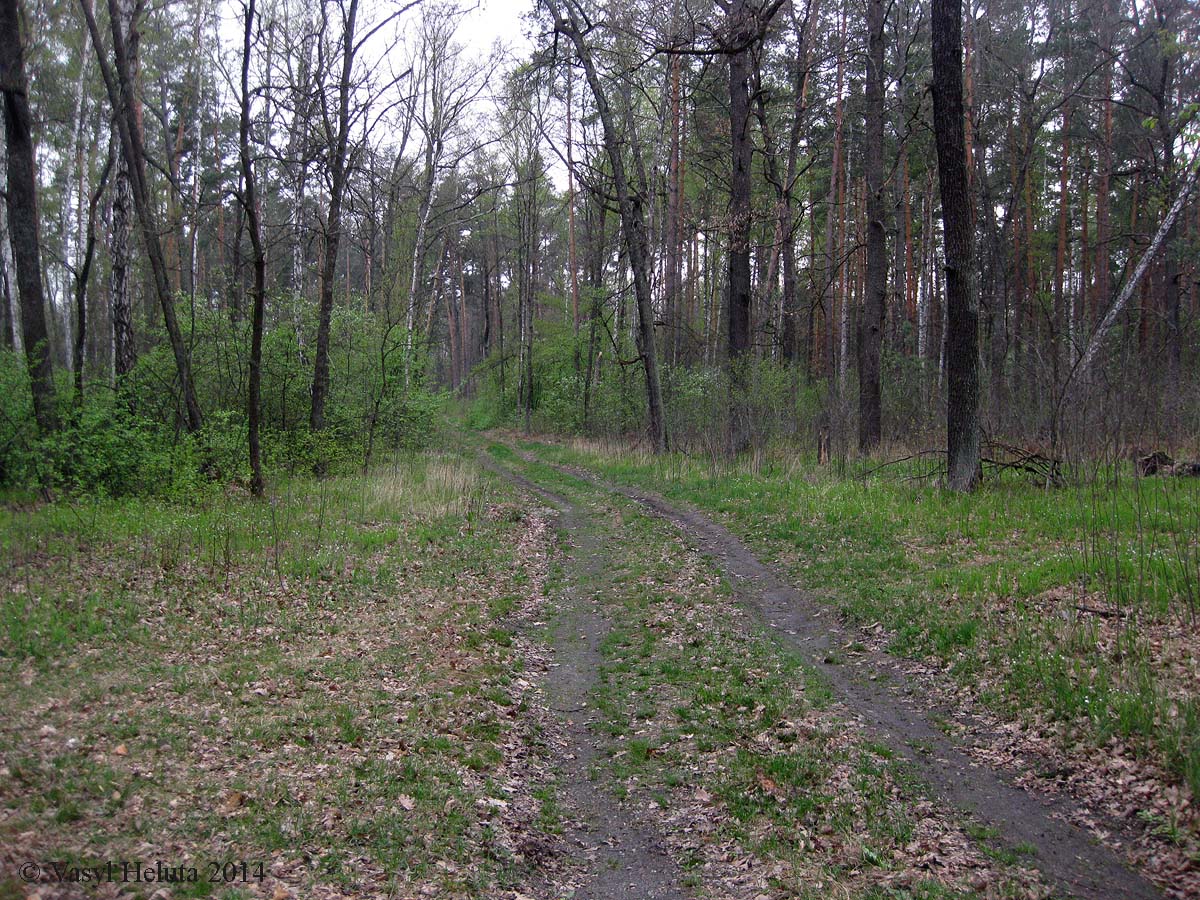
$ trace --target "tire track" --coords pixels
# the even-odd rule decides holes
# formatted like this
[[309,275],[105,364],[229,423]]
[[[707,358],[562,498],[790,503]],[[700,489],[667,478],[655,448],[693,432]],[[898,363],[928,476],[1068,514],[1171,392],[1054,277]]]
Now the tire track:
[[836,649],[851,639],[828,607],[781,580],[738,538],[697,510],[673,505],[657,494],[611,482],[583,468],[551,464],[509,447],[523,459],[555,468],[605,491],[625,497],[675,526],[712,558],[744,605],[785,644],[800,651],[808,664],[826,678],[837,697],[910,764],[915,774],[929,785],[935,798],[1000,831],[999,841],[1011,848],[1026,844],[1037,848],[1034,863],[1054,887],[1082,900],[1158,900],[1162,895],[1148,879],[1126,867],[1115,853],[1070,821],[1080,808],[1066,797],[1034,794],[1014,784],[1009,777],[970,758],[963,748],[935,726],[933,717],[895,662],[882,653],[869,653],[851,663],[834,663]]
[[590,777],[591,770],[603,759],[602,743],[591,729],[591,697],[597,685],[603,658],[599,648],[610,627],[594,586],[603,583],[607,555],[600,536],[588,521],[588,514],[577,505],[480,453],[479,462],[488,470],[533,495],[556,511],[557,528],[573,546],[565,562],[569,584],[558,598],[560,604],[552,621],[550,642],[555,660],[543,679],[550,707],[562,723],[567,744],[560,772],[565,802],[571,813],[565,836],[587,863],[586,880],[575,891],[576,900],[685,900],[690,896],[682,887],[681,873],[657,834],[631,816],[608,790]]

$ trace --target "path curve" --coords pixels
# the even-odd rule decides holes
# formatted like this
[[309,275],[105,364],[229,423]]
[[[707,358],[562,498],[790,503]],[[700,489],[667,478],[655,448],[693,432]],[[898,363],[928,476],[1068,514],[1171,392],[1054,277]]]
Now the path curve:
[[738,537],[697,510],[675,505],[654,493],[611,482],[584,468],[546,463],[510,447],[524,459],[551,466],[603,490],[626,497],[679,529],[715,561],[741,602],[784,643],[800,650],[808,664],[828,680],[836,696],[892,747],[932,789],[936,797],[1000,832],[999,841],[1011,847],[1030,845],[1038,849],[1033,862],[1053,886],[1083,900],[1159,900],[1163,896],[1149,880],[1126,867],[1116,854],[1070,821],[1079,808],[1068,798],[1033,793],[1014,784],[1005,774],[977,762],[932,723],[927,705],[923,710],[894,660],[881,652],[868,652],[851,662],[833,663],[838,656],[832,651],[852,640],[829,607],[778,578]]

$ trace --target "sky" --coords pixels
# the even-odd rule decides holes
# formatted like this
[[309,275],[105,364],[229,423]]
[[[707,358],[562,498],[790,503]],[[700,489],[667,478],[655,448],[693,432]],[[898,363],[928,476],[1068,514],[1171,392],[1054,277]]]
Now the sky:
[[[457,39],[473,53],[485,54],[491,50],[497,40],[511,53],[511,58],[518,59],[527,57],[534,45],[525,33],[528,27],[523,17],[533,9],[534,0],[478,0],[478,6],[465,17],[457,34]],[[558,191],[566,191],[568,182],[566,168],[557,155],[547,152],[546,159],[549,174]]]
[[[498,41],[517,56],[524,56],[533,47],[525,32],[527,26],[522,18],[532,10],[534,0],[473,0],[473,6],[467,13],[457,33],[457,40],[475,53],[486,55]],[[223,45],[240,53],[242,39],[242,7],[234,0],[225,0],[219,4],[219,32]],[[368,12],[384,13],[384,9],[373,9],[374,4],[366,3],[361,7]],[[472,0],[457,0],[464,7],[470,5]],[[412,21],[418,13],[414,10],[407,15]]]
[[479,0],[477,8],[468,14],[460,29],[459,36],[461,41],[473,50],[487,52],[497,40],[521,55],[532,46],[524,34],[525,26],[521,18],[532,9],[533,0]]
[[[497,72],[506,71],[513,61],[528,57],[534,45],[526,33],[528,26],[524,17],[532,11],[535,0],[454,0],[466,12],[455,34],[455,41],[465,48],[469,57],[489,57],[498,41],[504,49],[507,61]],[[237,0],[219,0],[219,33],[226,52],[240,57],[242,37],[242,9]],[[370,67],[380,65],[377,47],[390,46],[393,39],[389,32],[382,32],[375,40],[363,48],[360,57]],[[384,0],[360,0],[367,19],[384,16],[393,7]],[[558,187],[564,190],[567,182],[565,168],[553,154],[547,154],[551,177]],[[412,27],[421,13],[414,8],[406,14],[402,27]],[[485,92],[477,101],[489,111],[492,103],[490,92]],[[239,75],[233,61],[227,73],[231,79]],[[229,91],[238,90],[231,80],[228,86]],[[492,83],[492,89],[499,88],[499,83]],[[371,62],[373,51],[377,62]]]

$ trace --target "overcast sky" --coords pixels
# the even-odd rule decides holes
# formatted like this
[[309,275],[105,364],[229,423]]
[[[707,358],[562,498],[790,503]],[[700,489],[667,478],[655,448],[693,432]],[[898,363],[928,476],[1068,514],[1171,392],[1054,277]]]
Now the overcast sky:
[[521,18],[532,9],[533,0],[479,0],[478,7],[468,14],[459,31],[459,38],[465,44],[480,51],[487,51],[497,39],[521,55],[532,46],[524,34],[525,24]]

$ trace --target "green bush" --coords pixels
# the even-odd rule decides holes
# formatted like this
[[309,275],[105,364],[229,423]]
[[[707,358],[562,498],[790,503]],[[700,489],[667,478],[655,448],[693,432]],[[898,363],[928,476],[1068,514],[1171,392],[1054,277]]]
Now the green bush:
[[198,476],[200,456],[192,439],[186,435],[170,433],[158,423],[133,415],[120,401],[92,399],[62,423],[60,429],[38,441],[39,473],[44,483],[55,489],[72,494],[105,497],[190,492],[201,484]]
[[[640,432],[646,425],[646,400],[644,374],[638,364],[614,364],[614,356],[623,361],[636,359],[637,352],[622,330],[625,345],[616,353],[605,338],[593,368],[591,386],[587,386],[588,329],[581,329],[578,335],[568,323],[537,321],[533,363],[532,424],[535,430],[558,433],[626,436]],[[725,445],[731,389],[724,367],[693,363],[660,366],[668,439],[674,447],[695,452]],[[800,434],[807,440],[813,422],[823,409],[824,388],[805,382],[798,369],[772,360],[749,360],[740,402],[753,427],[753,439],[762,443]],[[516,395],[519,376],[515,352],[502,368],[498,354],[483,363],[478,370],[479,392],[466,411],[467,426],[481,430],[502,425],[521,427],[525,420]],[[600,331],[611,334],[615,327],[610,323]],[[585,395],[589,401],[585,416]]]
[[491,429],[500,425],[503,417],[501,407],[496,401],[495,393],[489,390],[475,397],[467,406],[465,418],[465,423],[468,428],[481,431]]
[[[191,354],[195,388],[205,423],[197,436],[185,433],[174,356],[165,342],[146,350],[116,392],[107,384],[109,372],[85,371],[86,397],[77,407],[70,373],[59,372],[59,431],[40,439],[34,422],[25,362],[20,354],[0,349],[0,489],[28,489],[44,485],[62,493],[97,496],[151,495],[188,496],[210,483],[249,478],[247,414],[249,323],[231,318],[228,311],[180,306],[180,319]],[[362,305],[335,310],[330,341],[331,384],[326,411],[326,428],[314,435],[309,427],[316,317],[312,304],[281,296],[268,299],[272,317],[264,334],[262,378],[262,449],[266,472],[336,471],[399,449],[418,449],[436,440],[443,399],[422,387],[422,352],[405,361],[405,333]]]
[[248,440],[248,424],[244,412],[218,408],[205,417],[204,425],[197,437],[197,442],[203,453],[202,466],[211,477],[217,480],[249,479]]
[[0,488],[34,484],[37,474],[37,456],[35,452],[36,430],[34,423],[29,380],[24,358],[12,350],[0,350]]

